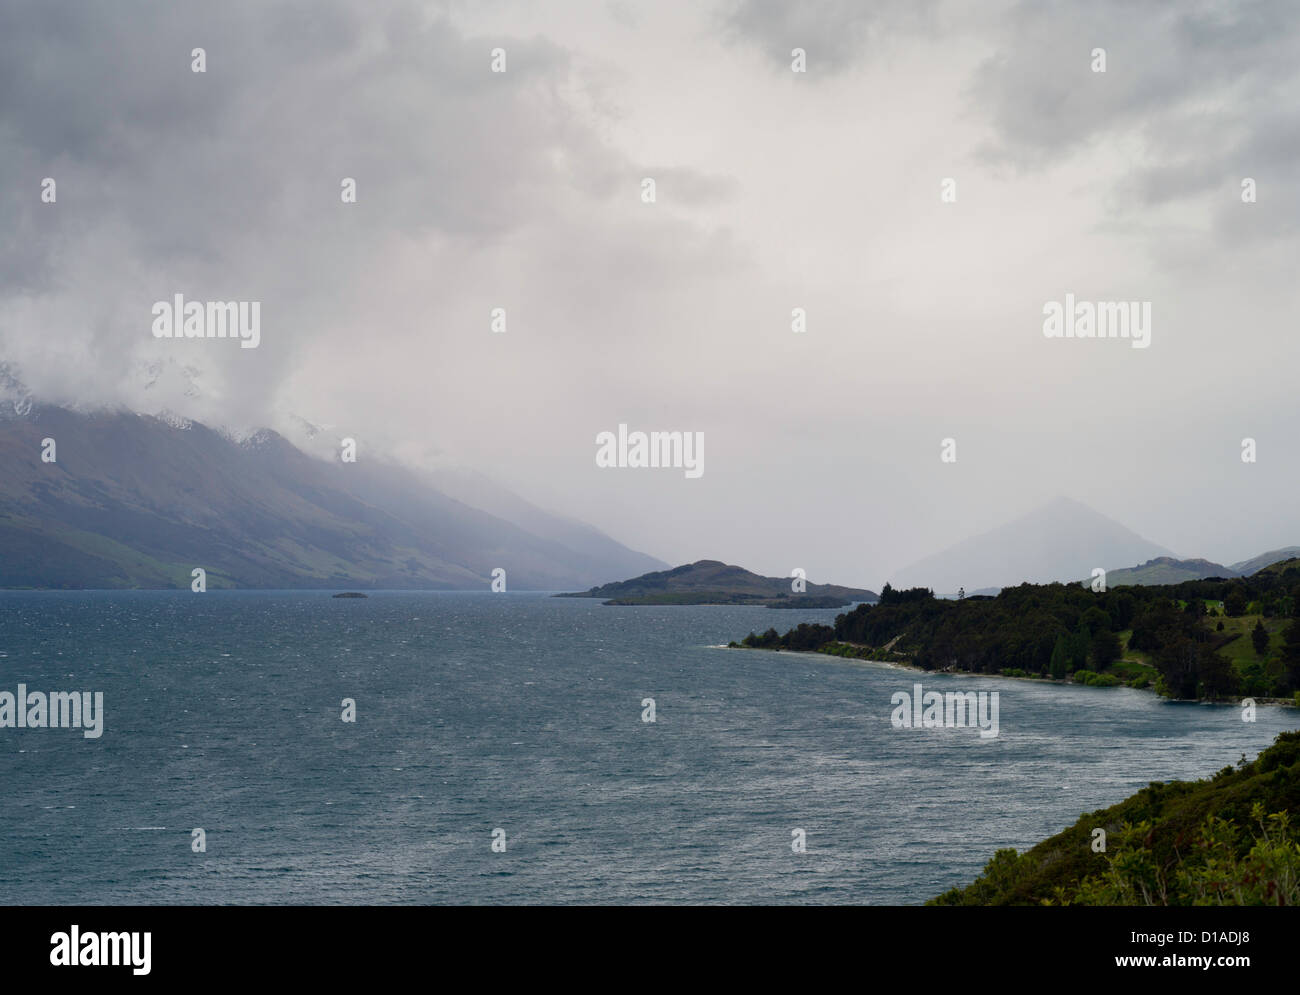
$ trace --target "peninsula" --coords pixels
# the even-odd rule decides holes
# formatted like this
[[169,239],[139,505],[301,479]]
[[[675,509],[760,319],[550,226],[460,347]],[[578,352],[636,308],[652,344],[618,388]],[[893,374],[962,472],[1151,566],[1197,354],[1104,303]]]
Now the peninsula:
[[836,617],[833,625],[805,622],[781,635],[774,627],[732,643],[732,647],[818,652],[838,656],[908,664],[919,669],[1072,681],[1097,686],[1153,687],[1162,696],[1180,700],[1283,699],[1300,704],[1300,557],[1274,563],[1248,577],[1186,581],[1172,585],[1123,586],[1094,591],[1077,584],[1023,584],[1002,589],[996,597],[936,598],[928,587],[897,591],[886,583],[876,605],[862,605]]

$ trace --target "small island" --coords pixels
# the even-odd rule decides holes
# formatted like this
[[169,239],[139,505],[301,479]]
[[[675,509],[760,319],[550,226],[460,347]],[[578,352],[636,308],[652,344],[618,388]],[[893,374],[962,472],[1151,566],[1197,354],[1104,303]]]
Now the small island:
[[368,598],[367,594],[359,592],[343,592],[332,595],[335,598]]
[[648,573],[634,579],[602,585],[585,592],[558,594],[557,597],[598,598],[606,605],[746,605],[797,609],[846,607],[856,602],[875,602],[878,596],[870,590],[811,583],[797,577],[783,578],[762,577],[743,568],[714,560],[702,560],[668,570]]

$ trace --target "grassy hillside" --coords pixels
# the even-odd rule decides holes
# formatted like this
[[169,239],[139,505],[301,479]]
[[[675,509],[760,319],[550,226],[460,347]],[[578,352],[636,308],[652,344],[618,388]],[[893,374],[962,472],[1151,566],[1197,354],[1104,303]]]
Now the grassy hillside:
[[[928,904],[944,905],[1300,905],[1300,732],[1284,733],[1253,762],[1223,769],[1208,779],[1192,782],[1155,783],[1113,807],[1082,815],[1073,826],[1019,855],[1012,849],[999,850],[972,885],[947,891]],[[1100,850],[1098,830],[1104,831],[1105,852]]]
[[1300,547],[1290,546],[1261,554],[1248,560],[1242,561],[1231,565],[1232,570],[1243,576],[1249,576],[1281,561],[1293,561],[1300,556]]
[[1212,577],[1227,578],[1237,576],[1237,571],[1220,564],[1202,559],[1181,560],[1170,557],[1158,557],[1138,566],[1121,569],[1108,570],[1106,577],[1108,586],[1115,587],[1129,585],[1166,585]]

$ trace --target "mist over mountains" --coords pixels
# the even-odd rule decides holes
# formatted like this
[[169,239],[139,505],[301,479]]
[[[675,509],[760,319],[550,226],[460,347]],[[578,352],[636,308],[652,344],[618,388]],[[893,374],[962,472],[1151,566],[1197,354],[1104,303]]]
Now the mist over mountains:
[[[360,455],[356,463],[330,462],[308,455],[273,430],[240,437],[183,418],[116,411],[81,412],[32,402],[8,379],[0,428],[0,587],[188,588],[193,567],[204,567],[211,587],[296,588],[331,587],[485,589],[495,568],[506,569],[508,589],[563,589],[602,583],[666,566],[660,560],[626,548],[589,526],[546,512],[481,476],[448,470],[427,474]],[[44,439],[55,439],[55,461],[41,461]]]
[[969,593],[989,593],[1015,584],[1089,581],[1097,567],[1106,571],[1106,586],[1171,584],[1205,578],[1247,576],[1270,565],[1300,554],[1300,546],[1281,547],[1227,566],[1201,558],[1181,559],[1162,547],[1078,501],[1062,496],[993,530],[965,540],[897,572],[894,587],[925,586],[940,594],[953,594],[963,588]]
[[[168,404],[203,398],[197,370],[173,363],[148,365],[139,370],[143,390],[160,404],[151,414],[116,408],[62,406],[37,402],[11,365],[0,366],[0,575],[0,587],[186,587],[193,567],[202,566],[212,586],[473,589],[484,587],[497,566],[506,570],[509,589],[563,590],[625,581],[670,566],[662,560],[628,548],[585,523],[546,511],[474,469],[420,468],[366,449],[355,464],[339,460],[341,430],[292,415],[283,420],[285,434],[267,429],[214,428],[176,413]],[[1227,565],[1203,559],[1184,559],[1076,500],[1060,497],[1026,514],[915,562],[889,579],[895,587],[926,586],[940,594],[987,593],[1012,584],[1087,580],[1096,566],[1107,570],[1107,585],[1176,583],[1200,578],[1243,576],[1300,552],[1290,545]],[[56,461],[41,461],[42,441],[55,439]]]
[[1046,583],[1088,577],[1093,568],[1134,564],[1173,553],[1139,535],[1119,523],[1070,498],[1060,497],[991,531],[964,540],[943,551],[924,558],[895,574],[894,587],[928,586],[938,593],[953,593],[964,587],[968,592],[1023,583]]

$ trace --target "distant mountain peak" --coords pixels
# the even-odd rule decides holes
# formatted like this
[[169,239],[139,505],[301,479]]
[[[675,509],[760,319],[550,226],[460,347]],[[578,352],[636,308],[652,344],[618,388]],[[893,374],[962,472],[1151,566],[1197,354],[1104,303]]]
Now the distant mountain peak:
[[891,579],[894,588],[920,586],[942,593],[1004,587],[1024,583],[1074,582],[1098,567],[1106,569],[1108,564],[1139,562],[1173,554],[1075,498],[1062,494],[998,527],[962,541],[896,572]]

